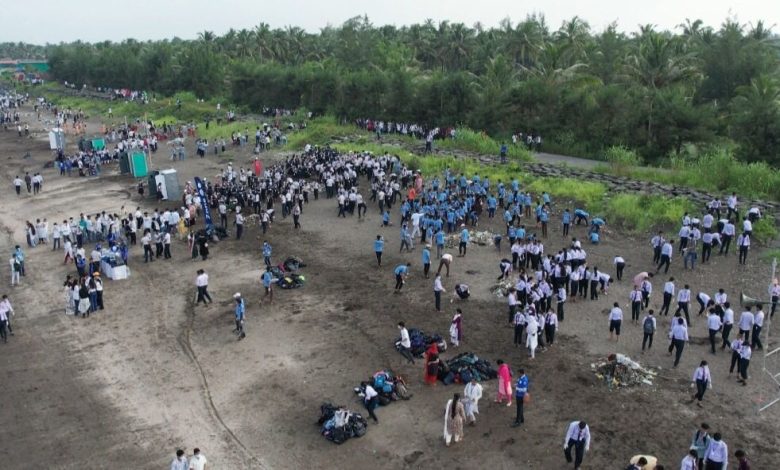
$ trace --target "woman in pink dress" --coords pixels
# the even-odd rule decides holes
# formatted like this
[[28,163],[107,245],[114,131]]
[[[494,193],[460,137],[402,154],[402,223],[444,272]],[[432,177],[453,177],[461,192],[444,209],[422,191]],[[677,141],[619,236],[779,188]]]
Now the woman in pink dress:
[[497,360],[498,368],[498,380],[499,380],[497,397],[495,401],[497,403],[502,403],[505,399],[507,402],[507,406],[511,407],[512,403],[512,387],[511,372],[508,365],[504,363],[502,359]]

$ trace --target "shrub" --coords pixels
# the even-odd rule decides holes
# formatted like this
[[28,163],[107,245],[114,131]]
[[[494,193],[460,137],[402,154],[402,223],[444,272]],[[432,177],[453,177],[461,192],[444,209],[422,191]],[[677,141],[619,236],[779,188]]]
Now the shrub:
[[694,208],[692,203],[688,200],[683,198],[670,198],[663,196],[628,194],[618,194],[607,201],[605,205],[606,218],[609,223],[620,225],[629,231],[644,232],[656,226],[670,225],[675,226],[680,222],[685,212],[691,212]]
[[622,146],[613,146],[608,148],[605,154],[605,158],[609,163],[614,174],[620,176],[627,176],[632,168],[641,165],[641,159],[635,152]]
[[775,219],[771,216],[766,215],[753,224],[753,230],[752,232],[754,240],[765,245],[778,237],[778,232]]

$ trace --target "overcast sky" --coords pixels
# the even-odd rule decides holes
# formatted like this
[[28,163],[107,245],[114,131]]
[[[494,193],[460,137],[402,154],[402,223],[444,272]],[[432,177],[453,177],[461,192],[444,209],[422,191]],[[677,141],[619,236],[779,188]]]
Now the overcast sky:
[[[91,42],[106,40],[120,40],[130,37],[140,40],[178,37],[188,39],[197,37],[198,32],[209,30],[221,35],[231,28],[251,28],[263,21],[273,28],[295,25],[314,33],[327,24],[338,25],[350,17],[367,14],[374,25],[393,24],[399,26],[422,22],[427,18],[472,24],[478,21],[487,26],[495,26],[506,16],[516,22],[533,12],[544,14],[551,29],[557,29],[561,22],[576,15],[586,20],[597,32],[615,20],[623,31],[635,31],[638,24],[654,24],[663,29],[672,29],[686,19],[702,19],[706,25],[717,27],[728,17],[735,17],[742,23],[753,23],[762,19],[768,27],[780,24],[780,0],[594,0],[551,0],[543,1],[509,0],[280,0],[271,2],[264,0],[137,0],[122,3],[109,0],[48,0],[26,1],[1,0],[0,4],[3,20],[0,30],[0,42],[20,41],[40,44],[79,40]],[[773,32],[780,33],[780,27],[774,27]]]

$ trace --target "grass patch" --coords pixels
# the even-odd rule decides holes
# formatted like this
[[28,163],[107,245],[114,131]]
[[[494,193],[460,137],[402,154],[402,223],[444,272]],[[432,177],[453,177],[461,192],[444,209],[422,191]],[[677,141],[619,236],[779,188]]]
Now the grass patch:
[[776,259],[780,260],[780,248],[774,248],[766,250],[762,254],[762,259],[767,260],[765,261],[770,261],[776,258]]
[[605,202],[604,207],[605,216],[612,225],[618,225],[632,232],[646,232],[654,227],[667,225],[678,226],[685,212],[691,212],[695,206],[688,200],[684,198],[670,198],[662,196],[627,194],[618,194]]
[[566,199],[578,202],[583,204],[585,209],[592,212],[594,208],[598,208],[607,191],[606,186],[601,183],[589,182],[567,178],[542,178],[527,176],[524,179],[526,183],[523,189],[538,194],[546,192],[554,199]]
[[[483,155],[499,156],[500,152],[501,142],[495,140],[486,134],[474,131],[467,128],[458,128],[454,139],[448,138],[440,140],[434,141],[434,146],[440,149],[453,150],[460,150],[472,152]],[[509,158],[513,160],[529,162],[534,160],[529,151],[523,147],[518,145],[512,145],[511,142],[506,142],[508,147],[507,153]]]
[[753,238],[758,242],[765,245],[778,237],[778,232],[775,218],[769,215],[765,215],[753,225]]

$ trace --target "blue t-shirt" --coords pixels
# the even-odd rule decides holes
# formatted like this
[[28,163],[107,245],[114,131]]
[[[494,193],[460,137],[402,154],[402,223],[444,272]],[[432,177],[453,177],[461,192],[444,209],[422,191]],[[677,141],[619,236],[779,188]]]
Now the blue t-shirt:
[[528,376],[524,375],[517,379],[515,386],[515,394],[516,398],[522,399],[528,391],[529,383]]
[[461,232],[461,237],[460,235],[461,242],[467,242],[470,240],[470,236],[468,231],[469,230],[464,228]]
[[235,308],[235,316],[237,320],[241,320],[244,318],[245,308],[244,300],[240,299]]
[[266,271],[263,275],[262,278],[263,286],[267,288],[271,286],[272,280],[272,275],[270,271]]
[[569,224],[571,220],[571,214],[567,211],[565,211],[562,216],[562,223],[565,224]]
[[422,252],[422,260],[423,264],[429,264],[431,261],[431,254],[429,249],[425,248]]
[[404,274],[408,272],[408,267],[405,265],[399,265],[395,268],[394,272],[396,275],[400,275]]
[[444,232],[442,231],[440,231],[436,233],[436,244],[440,246],[443,246],[444,244]]
[[382,240],[375,240],[374,243],[374,251],[379,253],[383,252],[384,245],[384,241]]

